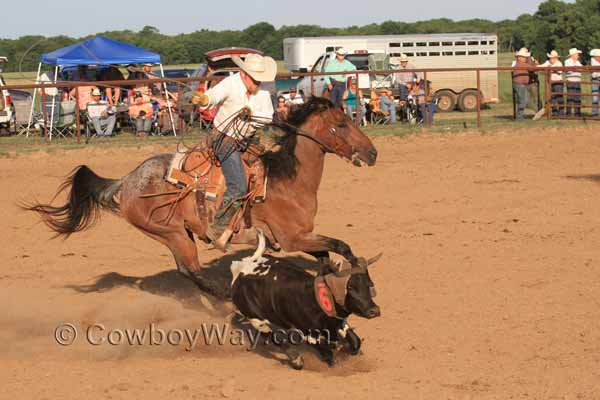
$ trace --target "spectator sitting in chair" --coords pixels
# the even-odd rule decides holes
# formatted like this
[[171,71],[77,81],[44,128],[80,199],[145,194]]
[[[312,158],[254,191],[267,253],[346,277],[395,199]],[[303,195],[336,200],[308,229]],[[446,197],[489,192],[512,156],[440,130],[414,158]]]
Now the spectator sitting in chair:
[[[103,136],[107,137],[111,136],[116,122],[116,117],[109,107],[108,102],[101,100],[101,91],[97,88],[92,91],[92,101],[88,102],[87,107],[87,114],[95,129],[97,136]],[[104,131],[102,128],[104,125]]]
[[401,54],[400,61],[400,65],[399,72],[394,73],[394,78],[395,86],[399,89],[400,93],[400,101],[406,101],[409,89],[415,82],[420,83],[423,77],[421,73],[409,72],[405,72],[402,70],[406,70],[417,69],[413,64],[409,62],[409,57],[405,54]]
[[277,105],[275,109],[273,119],[278,122],[286,121],[289,114],[289,109],[290,111],[288,104],[283,96],[279,96],[277,100]]
[[343,97],[343,107],[346,113],[350,118],[354,118],[354,114],[359,109],[356,107],[360,107],[360,119],[363,120],[366,114],[366,110],[364,106],[361,102],[363,95],[362,91],[357,87],[357,83],[354,78],[350,83],[350,87],[344,92]]
[[436,106],[431,97],[425,95],[425,91],[424,89],[425,83],[423,80],[420,84],[416,84],[412,85],[409,89],[409,96],[412,96],[415,100],[415,102],[419,108],[420,116],[423,122],[433,123],[433,119],[435,111]]
[[130,116],[135,122],[136,130],[136,134],[141,137],[150,132],[154,110],[149,98],[138,91],[135,91],[132,103],[129,107],[128,111]]
[[393,99],[393,96],[391,90],[385,89],[381,89],[377,91],[379,102],[380,109],[384,112],[389,114],[390,118],[390,123],[394,125],[397,121],[397,114],[396,105]]
[[[121,81],[125,79],[118,67],[110,66],[101,72],[99,79],[101,81]],[[121,86],[106,86],[105,91],[108,102],[111,106],[120,104],[121,99]]]
[[289,98],[287,102],[287,106],[291,109],[293,106],[300,105],[304,104],[304,101],[301,95],[298,94],[297,91],[296,87],[291,87],[289,90]]

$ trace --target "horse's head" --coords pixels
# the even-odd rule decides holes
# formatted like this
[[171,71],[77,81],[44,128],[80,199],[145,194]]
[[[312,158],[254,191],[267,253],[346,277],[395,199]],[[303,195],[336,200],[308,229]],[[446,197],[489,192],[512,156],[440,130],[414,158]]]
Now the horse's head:
[[304,106],[310,115],[306,117],[305,131],[309,132],[316,142],[322,145],[324,151],[336,154],[341,157],[351,161],[355,166],[360,166],[364,163],[370,166],[375,164],[377,157],[377,152],[371,141],[353,122],[340,108],[335,107],[328,99],[312,97]]

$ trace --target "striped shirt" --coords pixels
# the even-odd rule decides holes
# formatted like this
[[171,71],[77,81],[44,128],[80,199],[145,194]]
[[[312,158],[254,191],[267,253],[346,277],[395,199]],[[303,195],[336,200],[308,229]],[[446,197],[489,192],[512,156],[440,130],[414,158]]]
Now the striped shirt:
[[[569,82],[581,82],[581,79],[582,73],[578,71],[577,72],[573,71],[567,71],[566,74],[566,80]],[[566,59],[564,65],[566,67],[581,67],[582,65],[579,61],[575,61],[571,58]]]

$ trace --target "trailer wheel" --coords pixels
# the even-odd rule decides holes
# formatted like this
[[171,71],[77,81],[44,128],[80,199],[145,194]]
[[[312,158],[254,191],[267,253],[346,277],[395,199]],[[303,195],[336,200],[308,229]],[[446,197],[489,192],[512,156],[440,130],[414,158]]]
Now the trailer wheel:
[[475,112],[477,109],[477,100],[478,94],[476,90],[464,90],[460,95],[458,99],[458,103],[459,109],[463,112]]
[[437,100],[437,106],[436,110],[439,112],[449,112],[454,110],[456,106],[456,95],[452,91],[448,90],[439,90],[435,96]]

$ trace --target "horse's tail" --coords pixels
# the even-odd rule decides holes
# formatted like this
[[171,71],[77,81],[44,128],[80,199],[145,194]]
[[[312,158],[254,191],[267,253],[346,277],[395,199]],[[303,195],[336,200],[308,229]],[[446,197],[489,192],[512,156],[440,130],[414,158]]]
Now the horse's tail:
[[93,225],[99,219],[101,210],[107,210],[115,213],[119,213],[119,205],[114,197],[120,189],[122,184],[121,180],[103,178],[97,175],[86,165],[80,165],[73,170],[59,187],[55,198],[62,192],[70,188],[67,202],[61,206],[53,206],[49,204],[35,203],[31,204],[27,203],[21,204],[21,208],[39,213],[43,222],[58,235],[67,238],[73,233],[85,230]]

